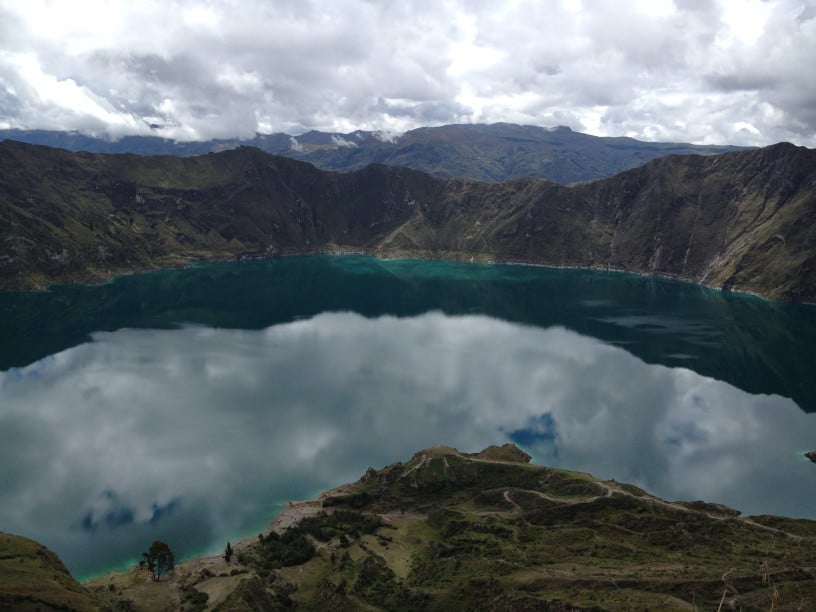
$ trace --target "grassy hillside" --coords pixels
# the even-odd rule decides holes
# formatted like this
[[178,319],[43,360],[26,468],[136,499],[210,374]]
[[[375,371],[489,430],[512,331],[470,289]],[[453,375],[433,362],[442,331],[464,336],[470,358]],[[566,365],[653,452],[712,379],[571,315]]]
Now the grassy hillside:
[[101,604],[91,593],[72,578],[58,557],[52,552],[37,542],[22,537],[0,532],[0,609],[27,612],[59,610],[70,610],[80,612],[101,610]]
[[93,579],[83,587],[74,582],[53,554],[31,540],[0,534],[0,605],[17,610],[377,610],[774,610],[805,610],[816,606],[816,522],[771,516],[740,517],[739,512],[716,503],[664,501],[632,485],[596,479],[589,474],[531,465],[529,456],[510,444],[467,455],[447,446],[418,451],[409,461],[367,471],[358,482],[329,491],[312,501],[291,503],[263,534],[234,543],[234,555],[229,563],[220,555],[181,562],[172,574],[155,583],[141,568]]
[[775,517],[740,517],[738,512],[718,504],[665,502],[631,485],[596,479],[588,474],[530,465],[524,453],[509,445],[470,456],[443,446],[419,452],[407,462],[368,471],[359,482],[325,493],[320,499],[291,505],[268,531],[238,544],[230,565],[221,556],[184,563],[171,581],[150,584],[138,571],[99,578],[89,585],[103,603],[112,607],[129,600],[136,610],[181,609],[246,610],[258,609],[353,610],[715,610],[722,603],[723,609],[794,610],[811,608],[816,602],[816,522]]
[[716,156],[668,156],[605,180],[569,187],[531,178],[502,183],[483,183],[460,179],[445,180],[408,169],[373,165],[352,173],[323,172],[310,165],[245,147],[195,158],[76,153],[6,141],[0,143],[0,288],[38,288],[54,282],[103,280],[124,272],[182,264],[194,258],[262,257],[290,253],[352,250],[384,255],[529,262],[550,265],[607,268],[678,277],[719,287],[751,291],[773,299],[816,302],[816,151],[785,144]]

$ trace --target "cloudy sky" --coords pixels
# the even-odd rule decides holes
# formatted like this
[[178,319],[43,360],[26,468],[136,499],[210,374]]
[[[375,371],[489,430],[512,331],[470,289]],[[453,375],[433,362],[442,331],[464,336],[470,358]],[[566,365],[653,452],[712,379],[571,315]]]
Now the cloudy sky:
[[646,140],[763,145],[783,140],[816,147],[816,0],[502,0],[391,1],[359,0],[137,0],[0,0],[0,128],[72,129],[111,136],[152,133],[182,140],[233,137],[280,131],[297,134],[308,129],[343,132],[359,129],[401,131],[425,125],[505,121],[546,126],[562,125],[597,135],[627,135]]

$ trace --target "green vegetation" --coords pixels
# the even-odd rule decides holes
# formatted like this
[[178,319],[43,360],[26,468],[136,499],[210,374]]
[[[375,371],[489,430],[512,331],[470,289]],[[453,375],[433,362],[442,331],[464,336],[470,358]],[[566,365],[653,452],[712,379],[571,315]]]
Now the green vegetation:
[[267,570],[302,564],[309,560],[315,555],[316,549],[312,542],[325,543],[335,538],[344,543],[348,543],[350,538],[359,538],[363,534],[372,534],[384,524],[379,517],[341,510],[328,514],[324,512],[315,516],[307,517],[280,535],[272,531],[266,536],[259,537],[259,543],[244,558],[244,562],[261,570]]
[[632,485],[598,480],[588,474],[530,465],[528,456],[512,445],[467,455],[443,446],[419,452],[407,462],[368,471],[359,481],[324,494],[319,500],[297,504],[284,511],[298,520],[279,523],[291,525],[236,544],[231,568],[222,555],[180,563],[169,581],[153,582],[140,571],[94,579],[88,585],[103,609],[162,610],[526,610],[673,610],[684,609],[803,610],[816,606],[816,521],[767,516],[741,518],[737,511],[715,503],[663,501]]
[[37,542],[22,537],[0,532],[0,609],[24,612],[39,610],[66,609],[77,611],[98,611],[101,606],[89,591],[72,578],[58,557],[52,552]]
[[437,178],[410,169],[372,165],[348,174],[318,171],[314,166],[246,147],[196,158],[91,155],[4,141],[0,143],[0,289],[32,289],[58,282],[96,282],[127,272],[185,264],[194,259],[253,258],[295,253],[353,251],[379,255],[522,262],[621,270],[678,277],[723,288],[751,291],[773,299],[816,301],[816,236],[811,231],[816,190],[816,152],[784,144],[715,156],[669,156],[607,179],[566,187],[542,179],[524,178],[501,184]]
[[[288,530],[281,536],[275,533],[271,534],[263,540],[263,544],[258,552],[257,560],[253,559],[254,564],[266,569],[280,568],[285,566],[298,565],[306,562],[314,556],[315,549],[311,541],[303,531],[295,528]],[[242,555],[240,562],[247,563],[246,557]]]
[[[367,472],[359,482],[322,496],[323,511],[278,536],[265,537],[250,547],[246,558],[270,593],[278,593],[273,584],[283,576],[298,588],[287,595],[295,607],[308,609],[461,610],[488,609],[641,609],[716,608],[723,596],[738,609],[791,609],[816,600],[816,584],[813,573],[816,522],[764,517],[744,519],[734,510],[717,504],[665,502],[632,485],[600,481],[587,474],[528,465],[528,455],[510,445],[467,456],[444,446],[417,453],[410,461]],[[275,573],[264,579],[270,542],[297,541],[303,537],[315,546],[309,559]]]
[[164,542],[156,540],[151,545],[148,551],[143,553],[140,563],[140,568],[145,569],[150,573],[154,581],[160,580],[162,576],[167,574],[173,570],[175,563],[175,559],[174,554],[168,545]]

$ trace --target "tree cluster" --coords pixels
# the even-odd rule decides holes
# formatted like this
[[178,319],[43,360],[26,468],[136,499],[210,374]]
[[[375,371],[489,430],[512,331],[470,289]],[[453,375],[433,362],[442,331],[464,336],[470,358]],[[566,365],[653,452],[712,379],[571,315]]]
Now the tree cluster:
[[154,581],[160,580],[162,576],[173,570],[174,566],[174,554],[168,545],[164,542],[157,540],[153,542],[148,551],[143,553],[139,564],[141,568],[146,569],[151,575]]

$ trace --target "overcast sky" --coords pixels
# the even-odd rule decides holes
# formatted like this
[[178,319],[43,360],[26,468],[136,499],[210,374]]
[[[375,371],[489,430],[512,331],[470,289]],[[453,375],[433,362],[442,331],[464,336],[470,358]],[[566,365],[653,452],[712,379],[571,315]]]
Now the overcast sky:
[[183,140],[252,136],[255,132],[352,131],[356,129],[400,131],[426,125],[504,121],[545,126],[563,125],[597,135],[626,135],[646,140],[763,145],[784,140],[816,147],[816,0],[587,0],[517,1],[231,0],[192,1],[169,0],[0,0],[0,126],[83,131],[98,135],[155,134]]

